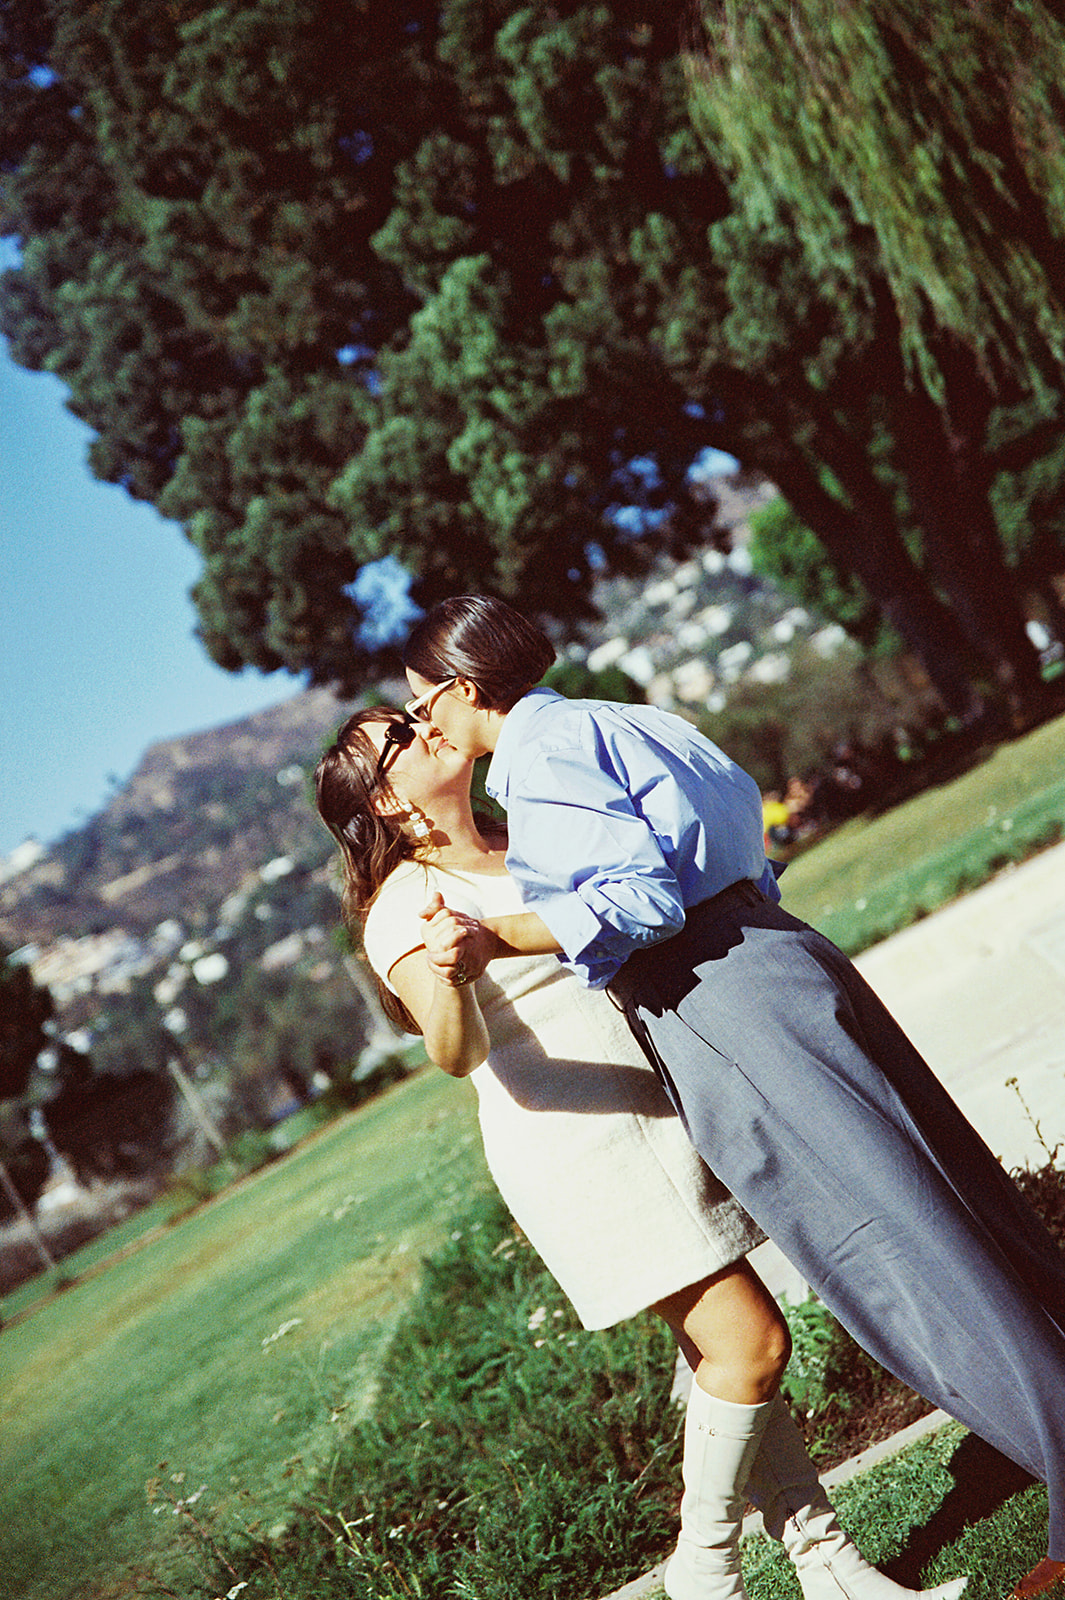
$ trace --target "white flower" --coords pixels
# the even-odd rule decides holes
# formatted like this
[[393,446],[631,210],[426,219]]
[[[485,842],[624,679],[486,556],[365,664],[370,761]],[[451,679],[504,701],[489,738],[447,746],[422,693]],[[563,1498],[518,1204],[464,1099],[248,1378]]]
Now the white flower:
[[545,1306],[539,1306],[531,1315],[528,1320],[528,1327],[529,1331],[534,1331],[543,1325],[547,1315],[547,1310]]

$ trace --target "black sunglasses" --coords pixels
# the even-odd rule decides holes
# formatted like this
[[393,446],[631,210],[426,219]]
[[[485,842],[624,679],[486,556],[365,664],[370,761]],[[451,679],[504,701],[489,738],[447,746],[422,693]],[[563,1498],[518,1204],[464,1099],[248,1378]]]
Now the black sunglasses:
[[405,717],[392,721],[386,725],[382,750],[375,769],[374,779],[375,783],[381,779],[393,757],[393,752],[411,747],[416,735],[415,727],[412,721]]

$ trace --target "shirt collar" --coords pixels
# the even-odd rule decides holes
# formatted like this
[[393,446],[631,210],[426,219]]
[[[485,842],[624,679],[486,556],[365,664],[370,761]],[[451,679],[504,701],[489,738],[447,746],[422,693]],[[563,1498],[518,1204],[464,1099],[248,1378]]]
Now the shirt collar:
[[529,737],[528,726],[535,713],[548,701],[562,698],[556,691],[544,688],[538,688],[530,691],[520,699],[505,717],[485,778],[485,787],[488,794],[506,809],[509,792],[509,781],[512,764],[518,752]]

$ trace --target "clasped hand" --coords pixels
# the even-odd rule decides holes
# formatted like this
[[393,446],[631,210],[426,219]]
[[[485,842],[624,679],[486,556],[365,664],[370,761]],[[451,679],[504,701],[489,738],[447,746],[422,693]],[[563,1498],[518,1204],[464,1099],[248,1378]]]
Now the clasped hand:
[[424,936],[427,963],[435,978],[453,987],[460,987],[479,978],[491,959],[491,935],[476,917],[447,908],[440,892],[434,892],[420,914],[425,925]]

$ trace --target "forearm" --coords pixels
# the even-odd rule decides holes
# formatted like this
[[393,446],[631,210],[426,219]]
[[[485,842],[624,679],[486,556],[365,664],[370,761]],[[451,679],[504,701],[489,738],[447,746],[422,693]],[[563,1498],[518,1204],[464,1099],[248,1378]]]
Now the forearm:
[[436,980],[433,997],[423,1023],[423,1037],[427,1053],[431,1061],[448,1074],[457,1077],[466,1077],[487,1058],[490,1047],[488,1031],[472,984],[454,986]]
[[542,919],[533,912],[522,912],[510,915],[484,919],[481,925],[491,938],[491,951],[488,960],[526,954],[561,954],[561,946]]
[[410,952],[392,967],[388,976],[395,991],[421,1030],[427,1054],[432,1062],[451,1076],[465,1077],[487,1058],[490,1046],[489,1035],[472,983],[454,984],[432,970],[427,950],[423,947]]

